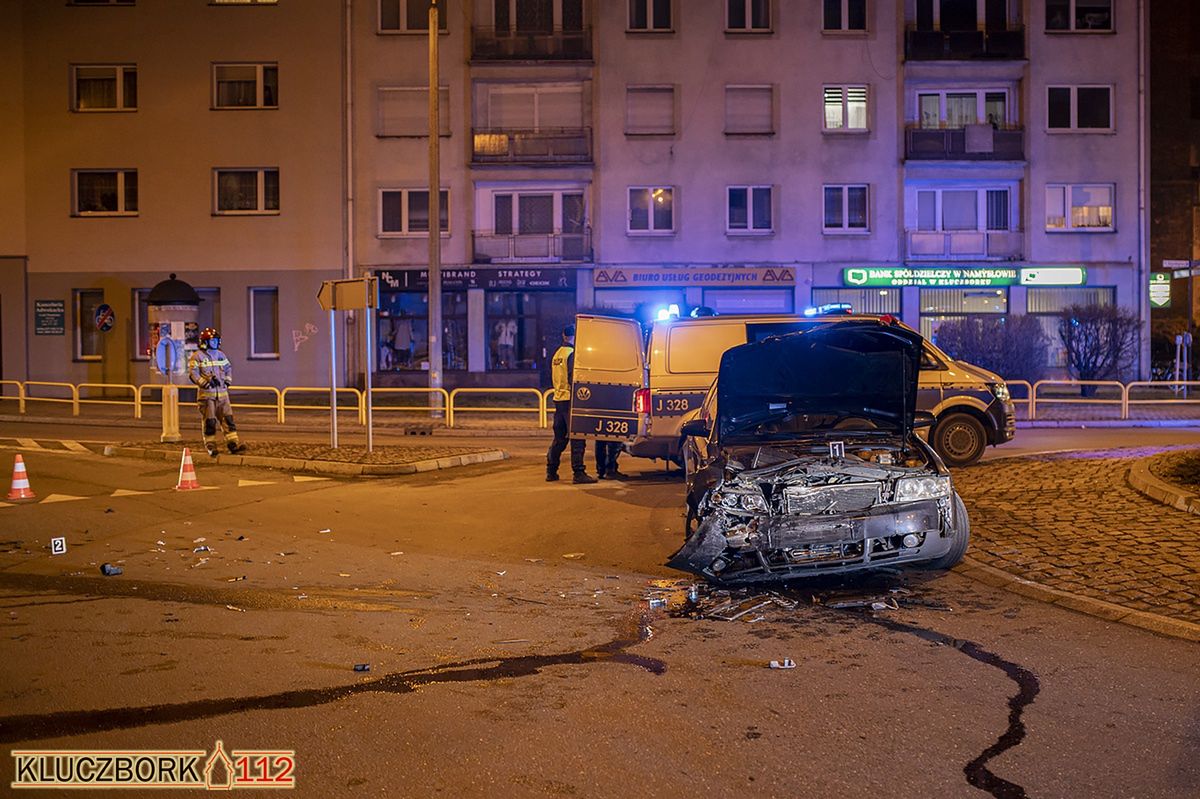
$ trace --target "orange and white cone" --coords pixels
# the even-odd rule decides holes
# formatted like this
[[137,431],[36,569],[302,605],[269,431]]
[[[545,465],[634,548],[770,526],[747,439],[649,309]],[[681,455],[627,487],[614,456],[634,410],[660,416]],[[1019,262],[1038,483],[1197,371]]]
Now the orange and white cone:
[[175,490],[192,490],[202,488],[197,479],[189,448],[185,447],[183,450],[179,478]]
[[37,497],[32,490],[29,483],[25,465],[21,454],[16,454],[13,469],[11,488],[7,496],[8,500],[33,499]]

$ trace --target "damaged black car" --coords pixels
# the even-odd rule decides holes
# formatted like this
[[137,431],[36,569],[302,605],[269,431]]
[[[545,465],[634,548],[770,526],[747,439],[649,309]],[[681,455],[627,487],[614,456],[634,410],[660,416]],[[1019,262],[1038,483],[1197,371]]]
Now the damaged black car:
[[914,564],[945,570],[962,560],[971,536],[967,512],[942,461],[917,431],[932,424],[932,416],[915,410],[922,342],[918,333],[885,319],[829,324],[732,348],[723,354],[718,375],[697,417],[684,425],[687,478],[687,540],[669,564],[724,584],[742,584]]

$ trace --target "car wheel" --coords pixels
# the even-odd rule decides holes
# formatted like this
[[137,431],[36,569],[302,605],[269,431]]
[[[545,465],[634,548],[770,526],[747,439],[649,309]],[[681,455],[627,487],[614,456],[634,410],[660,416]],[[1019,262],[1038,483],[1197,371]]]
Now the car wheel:
[[958,564],[964,556],[969,545],[970,535],[970,523],[966,508],[960,496],[955,492],[953,498],[953,511],[950,529],[951,533],[951,546],[949,551],[940,558],[925,564],[928,569],[947,570]]
[[972,464],[981,458],[987,446],[987,437],[983,424],[975,417],[965,413],[951,413],[939,420],[934,432],[933,446],[947,465],[959,467]]

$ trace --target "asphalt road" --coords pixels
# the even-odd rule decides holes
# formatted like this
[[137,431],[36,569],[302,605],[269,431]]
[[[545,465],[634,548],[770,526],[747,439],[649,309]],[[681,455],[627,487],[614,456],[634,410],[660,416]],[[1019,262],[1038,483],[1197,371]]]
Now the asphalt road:
[[[509,462],[395,479],[297,482],[280,472],[198,465],[200,482],[216,490],[173,493],[177,467],[164,463],[34,452],[25,457],[36,492],[82,498],[0,509],[0,736],[7,748],[183,749],[295,749],[298,796],[518,796],[1139,797],[1192,797],[1200,780],[1200,648],[1059,609],[947,574],[912,574],[798,592],[796,609],[766,608],[735,622],[697,620],[669,609],[647,608],[646,589],[681,578],[662,564],[679,542],[681,483],[644,463],[622,462],[635,479],[586,487],[542,482],[541,439],[490,440],[514,451]],[[1200,440],[1200,430],[1026,431],[995,455],[1090,446],[1153,445]],[[812,593],[887,593],[895,587],[903,606],[874,615],[809,603]],[[113,432],[11,425],[5,435],[111,440]],[[52,557],[46,545],[55,534],[67,536],[68,553]],[[103,562],[119,563],[123,576],[100,577]],[[767,662],[791,657],[795,670],[771,670]],[[5,757],[0,785],[13,778],[12,760]]]

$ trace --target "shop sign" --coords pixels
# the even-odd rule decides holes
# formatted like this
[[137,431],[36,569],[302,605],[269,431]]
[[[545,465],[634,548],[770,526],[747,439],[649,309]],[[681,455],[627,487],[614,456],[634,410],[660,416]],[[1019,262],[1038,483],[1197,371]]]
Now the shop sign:
[[[504,290],[575,290],[577,269],[569,268],[548,268],[521,266],[513,267],[455,269],[455,268],[442,269],[442,290],[459,291],[469,289]],[[428,269],[414,269],[409,270],[382,270],[377,273],[381,282],[380,291],[428,290]]]
[[1018,285],[1029,286],[1073,286],[1086,284],[1086,269],[1082,267],[1038,267],[1020,268],[1002,267],[968,268],[940,267],[886,267],[844,268],[843,273],[843,285],[859,287],[1001,287]]
[[35,326],[34,334],[41,336],[59,336],[65,334],[65,300],[35,300],[34,305]]
[[1171,304],[1171,274],[1166,272],[1152,272],[1149,278],[1149,300],[1151,308],[1169,308]]
[[598,288],[681,286],[723,287],[728,286],[793,286],[795,282],[795,271],[789,267],[749,267],[735,266],[689,267],[632,267],[598,268],[594,271],[594,285]]

